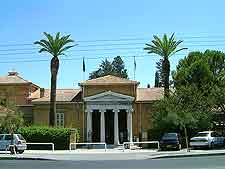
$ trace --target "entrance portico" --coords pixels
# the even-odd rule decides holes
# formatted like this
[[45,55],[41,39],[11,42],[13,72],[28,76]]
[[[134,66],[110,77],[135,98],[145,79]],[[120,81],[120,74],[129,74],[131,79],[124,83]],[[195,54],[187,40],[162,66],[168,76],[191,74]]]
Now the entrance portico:
[[[86,124],[87,141],[91,143],[94,138],[94,143],[98,141],[103,142],[110,144],[118,145],[120,142],[120,140],[124,141],[124,137],[131,142],[133,137],[132,130],[132,113],[133,111],[132,104],[134,100],[134,97],[129,96],[117,93],[110,91],[105,92],[84,98],[86,106],[86,110],[87,116],[86,115],[87,125]],[[100,134],[100,139],[99,137],[98,131]],[[126,128],[124,131],[124,126]],[[96,123],[95,125],[92,123]],[[96,126],[95,128],[92,126]],[[121,138],[123,135],[123,139]],[[123,114],[126,113],[126,115]]]

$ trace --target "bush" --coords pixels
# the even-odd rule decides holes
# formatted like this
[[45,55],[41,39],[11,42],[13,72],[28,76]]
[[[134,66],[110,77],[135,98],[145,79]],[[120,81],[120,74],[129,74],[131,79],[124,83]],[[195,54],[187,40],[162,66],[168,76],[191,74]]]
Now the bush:
[[[18,129],[18,133],[22,135],[26,140],[27,142],[36,143],[43,143],[50,142],[54,143],[55,147],[55,149],[62,150],[68,149],[69,147],[71,130],[68,128],[58,128],[40,127],[33,126],[29,127],[25,127]],[[79,132],[76,128],[76,133],[78,139],[79,137]],[[40,145],[36,146],[34,147],[40,149],[44,147],[42,146],[38,146]]]

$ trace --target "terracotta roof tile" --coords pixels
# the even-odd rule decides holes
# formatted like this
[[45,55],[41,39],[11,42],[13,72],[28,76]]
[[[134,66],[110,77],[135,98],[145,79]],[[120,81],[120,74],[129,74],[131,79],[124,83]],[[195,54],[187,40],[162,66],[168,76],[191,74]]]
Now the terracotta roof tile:
[[32,83],[30,82],[26,80],[25,80],[19,76],[17,75],[14,75],[10,76],[4,76],[0,77],[0,84],[17,84]]
[[0,85],[13,84],[31,84],[38,88],[40,87],[34,84],[30,81],[26,80],[19,76],[17,72],[8,72],[10,73],[6,76],[1,76],[0,79]]
[[163,97],[163,90],[164,92],[163,88],[137,88],[137,96],[136,101],[144,101],[142,102],[149,101],[153,101],[158,100]]
[[[68,102],[72,101],[73,98],[78,95],[81,90],[79,89],[57,89],[56,92],[56,101],[61,102]],[[50,89],[45,89],[44,92],[44,97],[41,97],[40,99],[40,90],[38,90],[33,93],[32,93],[30,98],[32,99],[32,102],[49,102],[50,100]]]
[[79,83],[82,85],[100,85],[115,84],[140,84],[136,81],[131,80],[123,78],[122,78],[115,76],[111,75],[107,75],[107,76],[100,77],[95,79],[87,80],[83,82]]

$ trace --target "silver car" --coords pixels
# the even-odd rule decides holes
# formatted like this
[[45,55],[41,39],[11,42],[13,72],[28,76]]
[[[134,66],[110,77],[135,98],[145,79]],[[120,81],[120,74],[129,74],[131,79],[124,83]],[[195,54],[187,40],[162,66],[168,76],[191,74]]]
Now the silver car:
[[204,147],[213,149],[216,146],[224,146],[225,142],[225,137],[224,137],[216,132],[214,131],[204,131],[202,132],[198,132],[196,136],[190,139],[190,146],[193,148],[199,148]]
[[[22,153],[27,149],[26,141],[25,140],[21,134],[14,134],[13,137],[13,143],[15,146],[16,152],[21,154]],[[6,151],[4,150],[9,150],[9,146],[11,143],[11,135],[9,134],[0,134],[0,150]]]

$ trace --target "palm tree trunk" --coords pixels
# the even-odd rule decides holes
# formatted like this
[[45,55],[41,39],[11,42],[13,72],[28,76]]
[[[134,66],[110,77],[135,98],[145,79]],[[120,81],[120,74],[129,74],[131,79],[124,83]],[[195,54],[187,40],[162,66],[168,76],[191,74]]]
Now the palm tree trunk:
[[164,95],[165,97],[169,97],[169,82],[170,68],[170,63],[168,59],[166,58],[164,58],[162,65],[163,76],[164,86]]
[[54,56],[51,60],[51,85],[50,102],[50,106],[49,121],[49,125],[53,127],[55,123],[56,106],[56,96],[57,80],[57,75],[59,67],[59,60],[57,56]]

